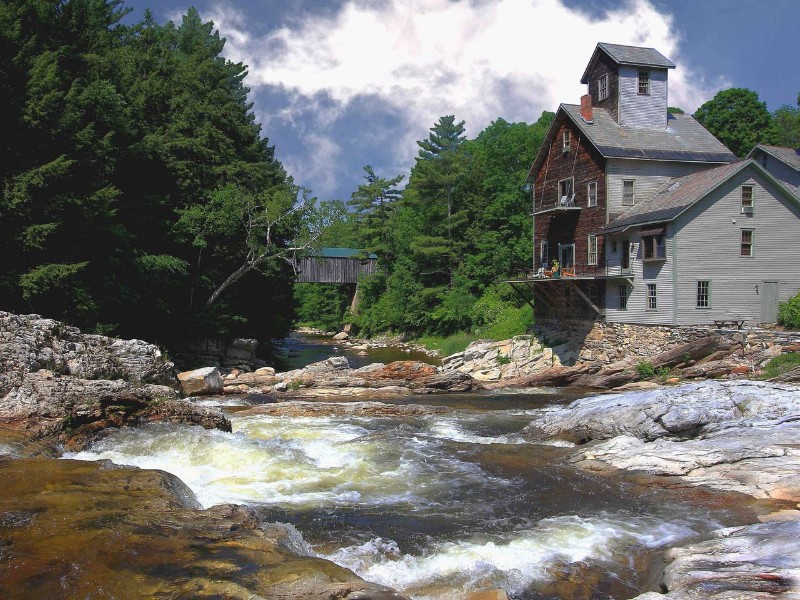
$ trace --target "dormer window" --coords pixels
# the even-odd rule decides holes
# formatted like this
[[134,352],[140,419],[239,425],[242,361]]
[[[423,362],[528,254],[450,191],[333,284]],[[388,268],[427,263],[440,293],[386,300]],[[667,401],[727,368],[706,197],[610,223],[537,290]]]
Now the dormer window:
[[666,242],[664,228],[660,227],[647,230],[642,230],[640,233],[642,239],[643,255],[642,257],[644,261],[660,261],[666,259]]
[[754,187],[751,185],[746,185],[741,187],[741,213],[746,214],[751,214],[753,211],[754,191]]
[[571,142],[571,134],[568,130],[562,132],[562,152],[567,154],[570,150]]
[[609,78],[608,74],[604,74],[599,78],[598,83],[598,101],[605,100],[608,96],[608,84]]
[[646,71],[638,71],[638,94],[643,95],[650,95],[650,72]]

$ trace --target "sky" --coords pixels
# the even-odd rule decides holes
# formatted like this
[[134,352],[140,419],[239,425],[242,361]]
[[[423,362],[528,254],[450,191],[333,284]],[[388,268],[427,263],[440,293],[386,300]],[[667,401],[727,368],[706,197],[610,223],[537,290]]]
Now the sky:
[[800,63],[797,43],[800,0],[455,0],[126,0],[124,5],[133,10],[125,22],[139,20],[149,7],[158,23],[179,22],[189,6],[196,7],[205,21],[212,21],[226,40],[225,58],[248,65],[247,83],[256,118],[280,161],[298,184],[308,188],[321,200],[347,199],[363,180],[363,165],[371,164],[380,177],[408,176],[421,141],[441,116],[452,115],[466,122],[466,135],[472,138],[499,117],[511,122],[535,122],[544,110],[555,111],[560,103],[578,103],[586,88],[579,81],[598,42],[654,47],[678,66],[669,72],[669,103],[691,113],[722,89],[742,86],[756,91],[771,110],[796,102],[800,87]]

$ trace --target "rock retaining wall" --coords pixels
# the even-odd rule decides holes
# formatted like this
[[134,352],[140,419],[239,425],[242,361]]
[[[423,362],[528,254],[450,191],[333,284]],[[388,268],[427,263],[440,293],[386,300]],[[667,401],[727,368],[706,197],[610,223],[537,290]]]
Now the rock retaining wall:
[[442,364],[445,371],[460,371],[482,381],[498,381],[529,376],[563,365],[587,368],[591,372],[624,362],[633,364],[662,355],[666,352],[711,336],[718,336],[732,343],[742,365],[755,369],[783,350],[800,350],[800,333],[763,329],[727,330],[708,327],[673,327],[582,321],[559,321],[539,321],[534,335],[525,335],[498,342],[483,340],[474,342],[463,352],[443,358]]

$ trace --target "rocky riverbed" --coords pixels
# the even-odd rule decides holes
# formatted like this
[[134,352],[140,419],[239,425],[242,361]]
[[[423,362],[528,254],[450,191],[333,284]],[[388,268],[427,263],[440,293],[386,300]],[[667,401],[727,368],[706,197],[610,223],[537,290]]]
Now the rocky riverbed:
[[[631,382],[632,363],[554,368],[542,362],[539,374],[509,377],[505,382],[477,381],[470,373],[481,350],[473,349],[473,366],[463,370],[466,355],[443,369],[409,360],[354,369],[341,357],[280,374],[267,367],[251,373],[232,371],[224,374],[212,367],[177,378],[170,363],[149,343],[82,334],[53,320],[0,313],[0,549],[0,597],[48,596],[83,597],[95,590],[119,597],[176,593],[192,597],[347,598],[402,598],[392,590],[363,581],[348,570],[307,554],[301,538],[289,527],[262,522],[250,509],[227,504],[200,512],[194,496],[179,480],[163,472],[41,458],[88,447],[111,430],[160,421],[231,431],[230,420],[219,409],[181,398],[181,391],[233,394],[250,398],[273,415],[289,418],[325,411],[383,418],[411,414],[427,420],[442,409],[391,406],[378,401],[334,408],[304,401],[396,398],[413,394],[475,390],[485,386],[567,383],[606,387]],[[593,473],[643,470],[671,486],[744,494],[783,509],[763,523],[719,530],[713,537],[667,551],[662,586],[669,598],[800,598],[800,389],[796,385],[748,381],[745,373],[725,372],[740,379],[701,382],[632,393],[619,393],[583,398],[565,406],[533,411],[523,434],[530,444],[573,444],[568,462]],[[653,363],[700,376],[709,364],[737,360],[737,350],[724,339],[708,336],[661,354]],[[526,361],[521,343],[511,341],[507,353],[515,360]],[[504,365],[502,345],[480,355]],[[781,351],[770,345],[757,355],[765,360]],[[663,596],[645,593],[647,600]]]
[[[752,497],[782,500],[786,509],[769,523],[718,531],[714,539],[669,551],[663,584],[670,598],[800,598],[800,425],[800,387],[753,381],[708,381],[671,388],[582,398],[567,406],[537,414],[523,432],[533,442],[560,440],[577,444],[569,460],[593,472],[614,469],[638,471],[672,479],[675,486],[700,487],[739,492]],[[664,596],[649,593],[641,597],[650,600]]]

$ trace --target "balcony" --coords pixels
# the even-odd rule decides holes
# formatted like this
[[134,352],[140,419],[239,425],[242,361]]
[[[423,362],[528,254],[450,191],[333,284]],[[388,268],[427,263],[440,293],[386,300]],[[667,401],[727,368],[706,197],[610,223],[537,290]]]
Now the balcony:
[[549,213],[559,212],[580,211],[581,207],[575,203],[575,194],[568,195],[563,195],[554,202],[543,202],[537,206],[535,203],[533,214],[538,215]]
[[541,268],[517,275],[512,281],[519,282],[552,281],[585,281],[603,279],[620,279],[633,280],[633,274],[629,268],[622,268],[618,260],[608,260],[604,264],[590,265],[585,262],[561,267],[557,274],[551,269]]

